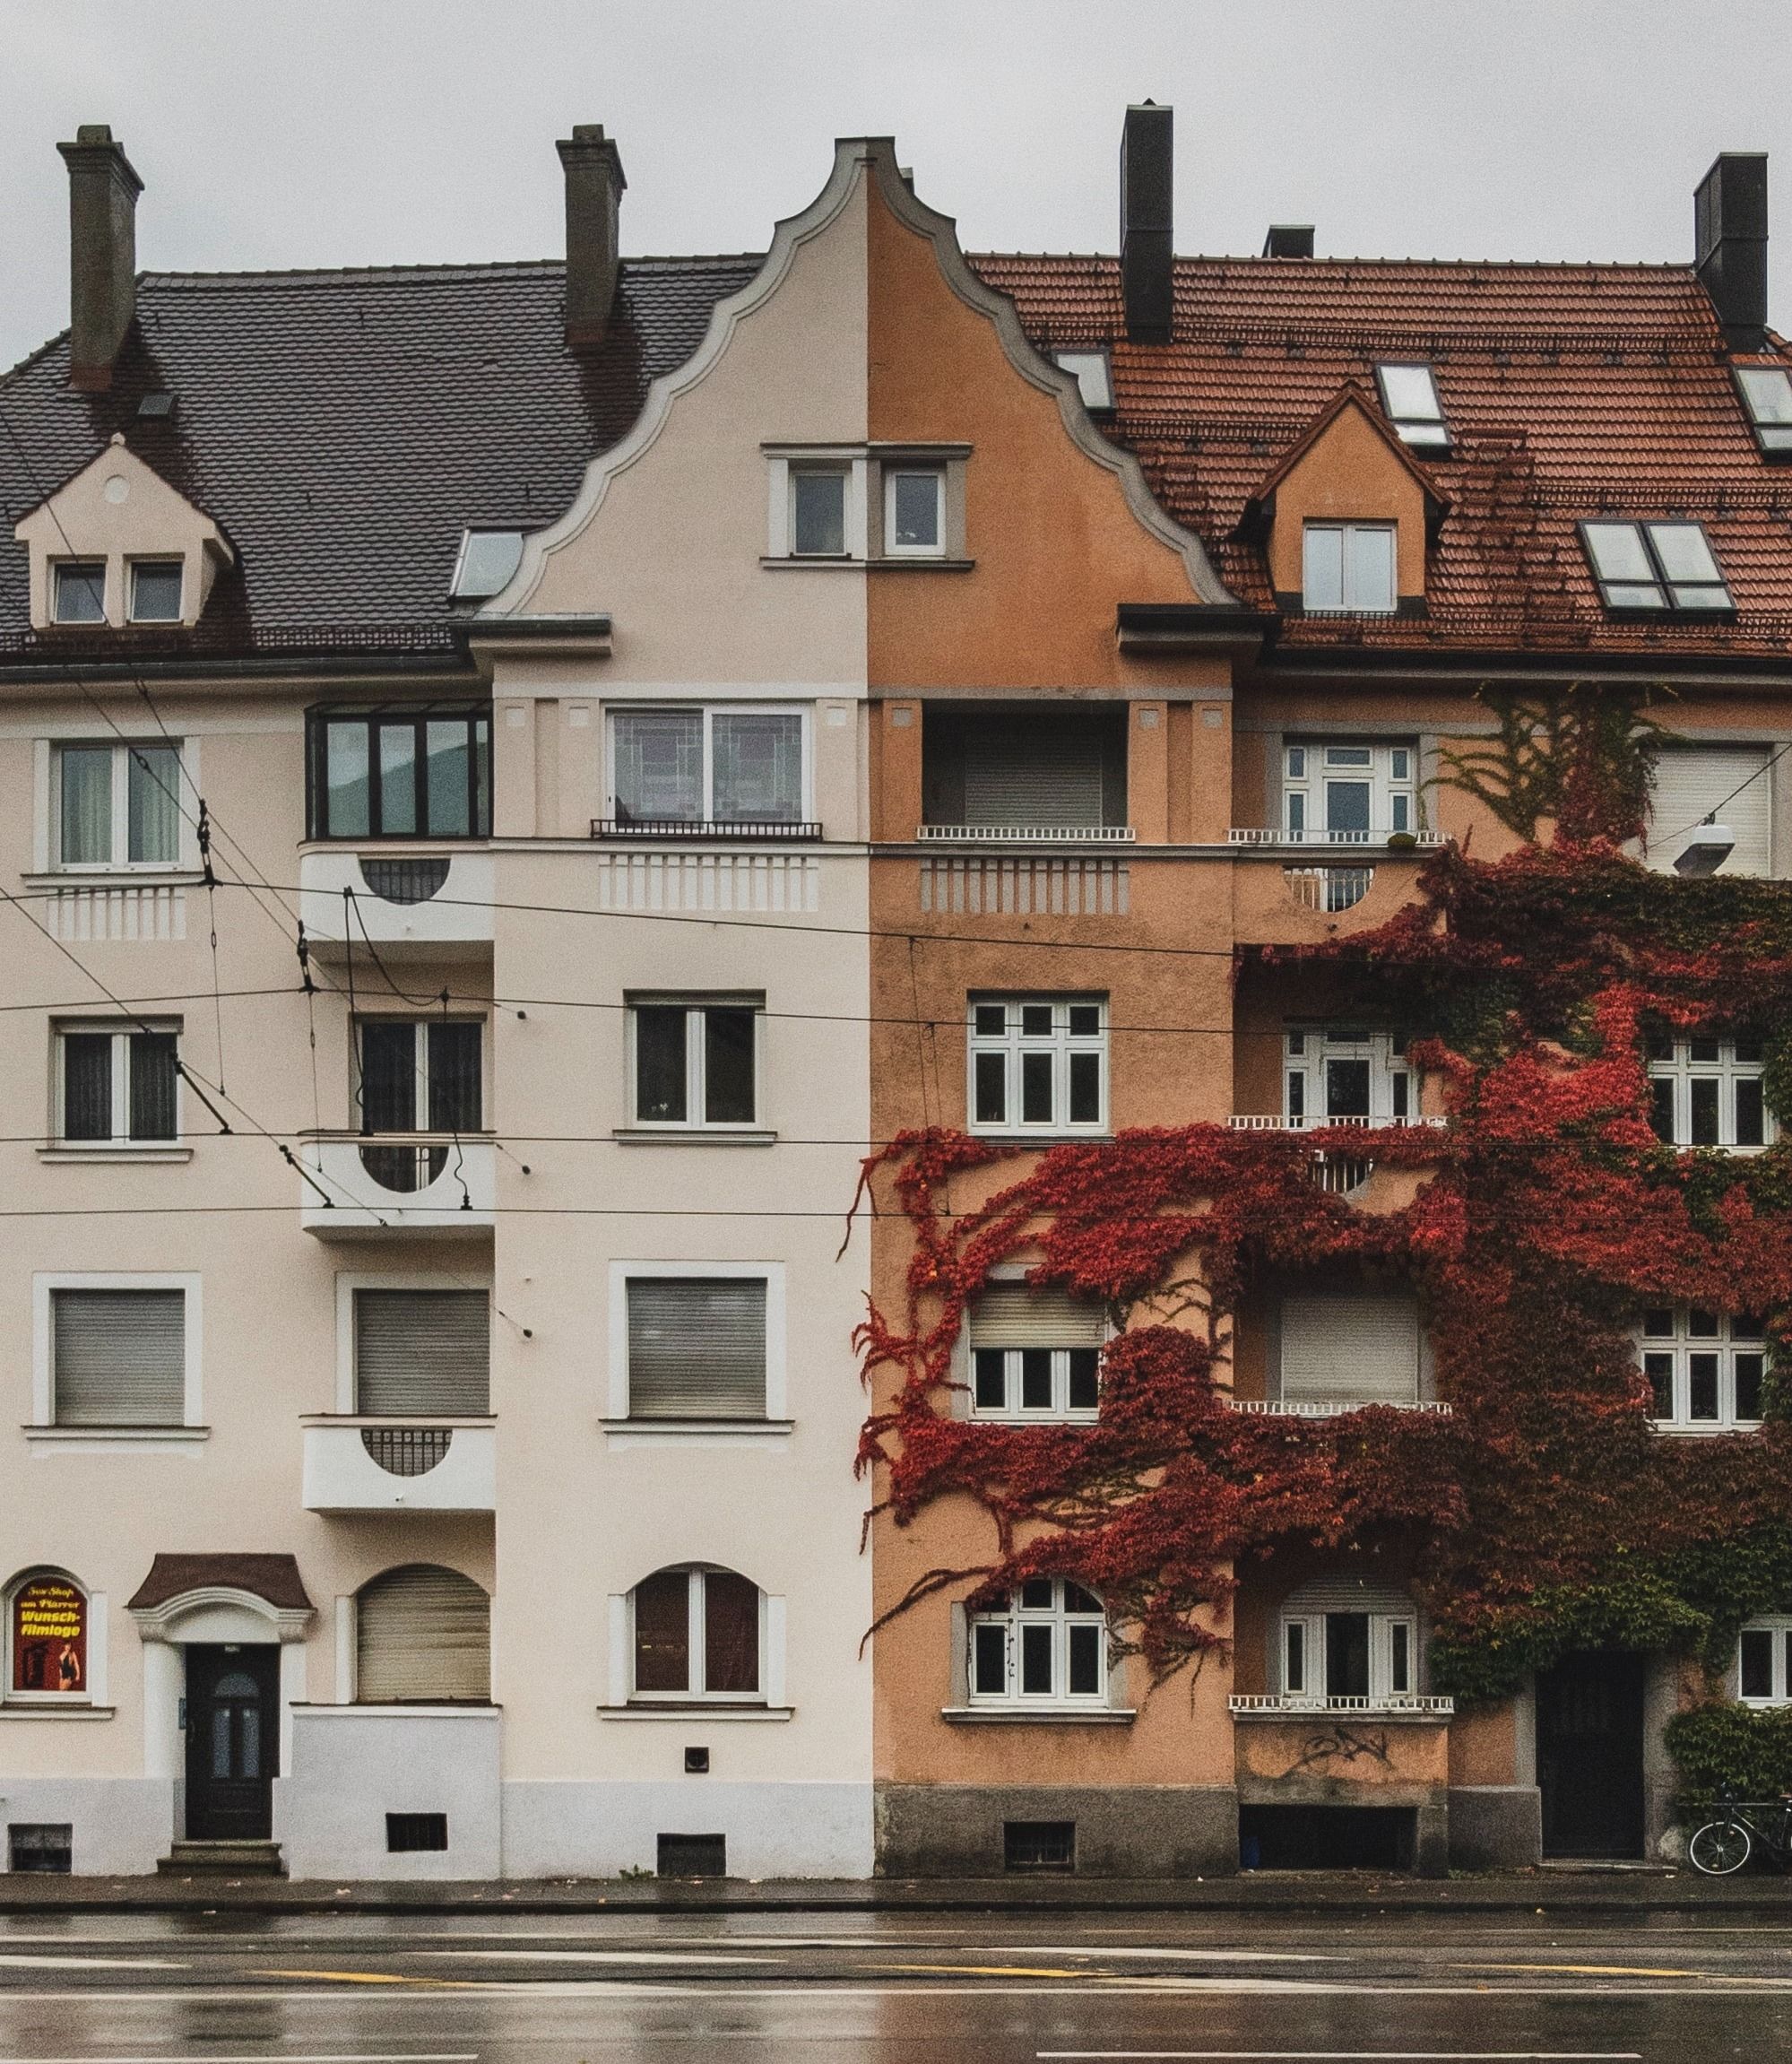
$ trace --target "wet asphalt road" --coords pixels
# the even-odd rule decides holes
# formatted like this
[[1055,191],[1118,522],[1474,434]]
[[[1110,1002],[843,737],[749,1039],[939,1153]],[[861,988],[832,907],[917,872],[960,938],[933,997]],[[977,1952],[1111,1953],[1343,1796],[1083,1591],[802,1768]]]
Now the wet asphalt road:
[[1792,2057],[1792,1928],[1666,1916],[1620,1922],[1443,1916],[1372,1920],[1212,1915],[932,1917],[760,1914],[474,1918],[34,1916],[0,1923],[0,2059],[81,2064],[1121,2064],[1149,2059],[1360,2060],[1683,2064]]

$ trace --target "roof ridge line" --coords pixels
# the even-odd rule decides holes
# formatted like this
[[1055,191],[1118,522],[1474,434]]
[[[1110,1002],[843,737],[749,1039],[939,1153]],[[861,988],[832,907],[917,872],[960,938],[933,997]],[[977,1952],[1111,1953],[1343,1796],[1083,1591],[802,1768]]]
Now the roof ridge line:
[[[278,282],[359,281],[377,277],[480,273],[484,274],[564,272],[564,257],[451,261],[385,262],[363,265],[334,265],[227,270],[148,268],[136,273],[137,283],[229,282],[250,286]],[[621,267],[675,265],[694,266],[763,263],[764,254],[755,252],[622,255]]]

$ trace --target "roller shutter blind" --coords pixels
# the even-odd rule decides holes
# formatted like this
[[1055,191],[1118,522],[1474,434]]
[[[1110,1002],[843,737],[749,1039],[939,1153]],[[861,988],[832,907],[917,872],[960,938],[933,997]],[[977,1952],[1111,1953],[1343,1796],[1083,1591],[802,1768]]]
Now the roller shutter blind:
[[986,1288],[973,1305],[969,1324],[973,1349],[1061,1349],[1101,1347],[1107,1339],[1106,1314],[1101,1304],[1078,1298],[1060,1288],[1033,1289],[1023,1284],[999,1284]]
[[635,1279],[627,1283],[629,1416],[635,1418],[759,1418],[766,1412],[766,1286],[762,1279]]
[[964,764],[965,822],[975,826],[1095,828],[1104,823],[1104,773],[1099,738],[1085,732],[1017,722],[980,724],[965,740]]
[[362,1289],[355,1291],[356,1409],[366,1416],[482,1416],[489,1410],[489,1299],[486,1291]]
[[52,1291],[54,1421],[63,1426],[179,1426],[184,1422],[186,1382],[185,1293],[180,1290],[101,1290],[60,1289]]
[[1765,747],[1741,748],[1665,749],[1658,763],[1647,857],[1650,867],[1667,871],[1689,841],[1690,830],[1711,812],[1736,835],[1736,848],[1718,871],[1727,873],[1767,876],[1770,871],[1770,777],[1764,772],[1770,756]]
[[1418,1399],[1419,1328],[1416,1304],[1407,1297],[1338,1295],[1294,1296],[1284,1301],[1281,1315],[1282,1397],[1288,1401],[1359,1400],[1411,1403]]
[[432,1566],[415,1566],[391,1572],[366,1585],[357,1598],[357,1700],[366,1704],[489,1700],[489,1600],[479,1585],[457,1573]]

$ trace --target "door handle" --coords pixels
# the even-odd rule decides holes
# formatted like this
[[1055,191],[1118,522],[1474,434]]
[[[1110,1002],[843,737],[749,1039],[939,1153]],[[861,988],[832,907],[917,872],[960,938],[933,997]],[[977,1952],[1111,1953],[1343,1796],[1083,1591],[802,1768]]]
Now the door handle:
[[177,1730],[186,1731],[188,1725],[188,1703],[186,1697],[183,1696],[178,1700],[177,1713]]

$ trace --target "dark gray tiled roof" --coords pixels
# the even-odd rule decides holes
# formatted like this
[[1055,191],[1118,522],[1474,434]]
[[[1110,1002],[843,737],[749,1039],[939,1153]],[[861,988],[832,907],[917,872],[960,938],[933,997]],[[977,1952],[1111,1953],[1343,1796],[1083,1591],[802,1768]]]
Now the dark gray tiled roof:
[[[540,526],[564,511],[591,456],[619,440],[636,419],[651,379],[687,361],[701,342],[715,303],[749,282],[762,261],[746,256],[625,260],[610,334],[592,352],[568,351],[561,334],[564,267],[550,263],[257,274],[144,274],[138,282],[137,316],[108,394],[77,395],[67,386],[67,337],[57,338],[0,380],[0,658],[38,664],[70,648],[28,634],[25,548],[12,539],[13,525],[124,431],[129,447],[223,527],[238,565],[221,578],[198,633],[130,641],[134,651],[444,650],[450,645],[447,588],[461,531],[466,525]],[[177,397],[170,419],[140,419],[140,397],[159,391]]]

